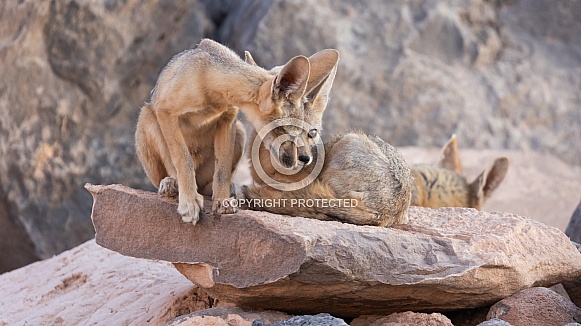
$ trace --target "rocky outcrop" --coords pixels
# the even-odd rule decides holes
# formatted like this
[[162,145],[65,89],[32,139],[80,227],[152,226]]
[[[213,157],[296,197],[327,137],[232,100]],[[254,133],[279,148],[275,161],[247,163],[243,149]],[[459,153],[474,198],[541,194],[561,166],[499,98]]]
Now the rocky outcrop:
[[444,3],[436,1],[390,2],[379,1],[363,2],[352,0],[337,1],[325,0],[314,2],[307,0],[249,1],[223,1],[234,7],[223,16],[222,41],[236,46],[239,51],[249,50],[260,64],[270,67],[281,63],[298,54],[310,54],[327,47],[336,48],[342,53],[330,104],[326,113],[325,130],[335,132],[357,127],[378,135],[394,145],[440,146],[455,132],[467,147],[479,149],[487,148],[532,149],[551,153],[570,163],[581,164],[581,129],[576,127],[581,120],[581,112],[578,108],[581,70],[581,4],[569,1],[558,6],[548,0],[515,1],[455,0]]
[[200,310],[223,305],[187,280],[168,263],[151,261],[124,256],[98,246],[93,239],[81,245],[49,259],[0,275],[0,325],[81,325],[85,324],[114,325],[162,325],[178,316]]
[[549,289],[540,287],[525,289],[506,298],[500,301],[491,307],[487,317],[488,319],[497,318],[505,321],[514,326],[532,326],[563,325],[581,321],[581,309],[571,302],[560,295]]
[[581,273],[581,255],[562,232],[529,219],[505,213],[488,213],[467,209],[410,209],[410,224],[391,228],[369,227],[275,215],[262,212],[242,211],[233,215],[207,215],[195,226],[182,223],[176,211],[177,203],[153,193],[135,190],[120,185],[104,186],[87,185],[95,199],[92,216],[98,244],[126,255],[174,262],[178,270],[215,297],[245,307],[314,313],[327,312],[337,316],[357,316],[363,314],[383,314],[402,311],[451,310],[489,305],[524,288],[554,284],[579,277]]
[[[0,3],[0,75],[0,158],[0,201],[11,207],[6,215],[0,214],[0,221],[16,230],[0,237],[0,250],[16,257],[0,256],[0,266],[16,267],[39,257],[44,259],[91,238],[93,233],[89,219],[91,199],[79,186],[85,183],[120,183],[151,190],[133,151],[133,133],[139,106],[147,99],[160,70],[173,55],[196,44],[203,37],[211,36],[240,51],[250,50],[261,65],[275,66],[297,54],[311,54],[327,46],[341,50],[341,60],[325,123],[328,134],[356,127],[377,134],[394,145],[440,146],[454,131],[467,148],[509,148],[550,152],[569,163],[580,164],[581,152],[578,103],[581,84],[579,38],[581,27],[578,4],[570,1],[556,6],[550,0],[510,1],[469,0],[396,2],[372,1],[234,0],[121,1],[48,0],[44,1],[5,1]],[[527,201],[513,213],[527,216]],[[544,210],[532,208],[533,213]]]
[[[153,87],[160,69],[175,54],[196,44],[213,26],[204,14],[203,6],[196,0],[163,1],[159,0],[131,1],[108,1],[55,0],[49,1],[3,1],[0,5],[0,55],[2,62],[0,66],[0,158],[0,202],[6,201],[11,208],[8,218],[22,227],[24,235],[10,235],[14,242],[32,243],[34,256],[47,258],[92,238],[94,232],[89,218],[91,198],[81,187],[86,182],[123,182],[132,186],[146,187],[148,183],[134,153],[133,139],[134,127],[140,107]],[[0,239],[1,261],[11,247]],[[11,255],[25,257],[29,248],[16,249]]]

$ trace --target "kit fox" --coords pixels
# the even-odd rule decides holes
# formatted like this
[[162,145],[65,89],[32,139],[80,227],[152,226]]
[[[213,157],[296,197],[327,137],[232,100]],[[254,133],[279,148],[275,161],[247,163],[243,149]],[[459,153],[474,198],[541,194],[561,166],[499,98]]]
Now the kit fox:
[[[162,71],[151,94],[151,100],[142,107],[137,124],[135,137],[137,154],[149,179],[162,195],[175,196],[179,186],[179,200],[178,211],[184,222],[197,223],[203,206],[203,195],[212,195],[213,202],[212,211],[218,213],[234,213],[236,208],[223,204],[231,195],[231,176],[244,150],[245,136],[244,130],[236,118],[239,108],[255,129],[259,130],[271,121],[284,117],[300,115],[309,77],[316,81],[317,75],[312,73],[311,68],[318,69],[317,62],[311,63],[305,56],[297,56],[272,72],[245,62],[230,49],[212,40],[203,39],[197,47],[174,56]],[[297,165],[297,150],[293,146],[279,147],[274,155],[283,166],[292,167]],[[322,51],[321,58],[336,50]],[[268,147],[272,139],[263,139]]]
[[413,190],[411,205],[434,208],[441,207],[470,207],[480,210],[485,202],[504,179],[510,163],[506,157],[499,157],[474,180],[470,182],[462,175],[463,171],[458,153],[456,136],[452,135],[450,139],[444,146],[441,153],[441,159],[438,166],[422,164],[411,166],[411,170],[415,177],[415,186]]
[[[356,132],[340,135],[325,143],[324,163],[321,171],[311,183],[297,190],[278,190],[264,182],[254,167],[259,164],[269,177],[279,182],[290,183],[306,180],[313,172],[319,158],[317,143],[321,134],[323,113],[326,108],[337,67],[336,62],[333,70],[318,86],[306,93],[303,120],[313,129],[303,130],[296,135],[304,145],[300,149],[303,154],[303,165],[300,171],[291,175],[280,173],[274,168],[270,158],[271,154],[265,146],[261,146],[258,157],[251,157],[251,171],[254,184],[242,187],[242,196],[246,199],[260,199],[285,200],[283,205],[258,206],[249,208],[269,211],[275,213],[326,220],[333,220],[363,225],[387,226],[406,223],[413,184],[410,169],[398,151],[378,137]],[[306,199],[313,200],[321,200],[318,205],[308,205],[292,204]],[[257,137],[255,132],[250,139]],[[315,83],[309,79],[308,84]]]

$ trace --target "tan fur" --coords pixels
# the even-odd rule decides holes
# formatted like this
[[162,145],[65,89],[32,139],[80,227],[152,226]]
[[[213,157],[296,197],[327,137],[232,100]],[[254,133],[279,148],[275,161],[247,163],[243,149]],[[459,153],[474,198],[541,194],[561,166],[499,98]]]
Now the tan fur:
[[[236,120],[238,110],[242,111],[256,130],[270,122],[300,109],[311,69],[307,57],[298,56],[276,71],[268,71],[255,65],[246,63],[229,48],[206,38],[194,49],[185,51],[175,56],[161,72],[151,96],[151,101],[143,106],[138,120],[136,134],[136,151],[146,173],[153,184],[158,187],[160,194],[175,195],[175,189],[179,186],[179,200],[178,211],[186,222],[197,223],[203,204],[202,194],[212,195],[214,203],[212,210],[218,213],[233,213],[235,209],[223,205],[225,199],[230,197],[231,176],[243,152],[245,135],[242,127]],[[279,157],[292,155],[288,153],[277,153]],[[289,147],[288,152],[297,151]],[[291,159],[290,165],[297,163]]]
[[[326,220],[336,220],[355,224],[388,226],[407,222],[407,209],[410,203],[412,184],[411,174],[409,168],[397,150],[379,138],[359,133],[349,133],[337,136],[325,144],[325,163],[318,177],[311,183],[302,189],[291,191],[281,191],[273,188],[263,182],[254,169],[256,162],[251,165],[254,184],[243,188],[243,196],[248,199],[332,199],[355,199],[357,207],[328,207],[317,205],[312,207],[291,205],[288,200],[285,205],[272,205],[272,207],[250,207],[277,213]],[[323,60],[328,64],[314,64],[323,58],[316,55],[309,58],[312,67],[306,97],[303,120],[315,128],[320,135],[322,124],[322,116],[327,104],[331,87],[335,76],[337,62]],[[288,183],[302,180],[312,171],[316,161],[304,165],[299,173],[290,176],[279,173],[272,166],[269,150],[262,146],[259,153],[260,163],[268,175],[275,180]],[[316,138],[310,138],[305,130],[297,136],[302,138],[305,144],[303,152],[309,154],[315,160],[317,156]]]
[[415,186],[412,195],[411,205],[435,208],[442,207],[470,207],[480,210],[485,202],[500,184],[504,178],[508,169],[508,159],[504,157],[498,158],[473,181],[469,183],[462,174],[462,168],[458,153],[456,137],[454,134],[443,148],[438,166],[422,164],[411,166],[411,170],[415,177]]

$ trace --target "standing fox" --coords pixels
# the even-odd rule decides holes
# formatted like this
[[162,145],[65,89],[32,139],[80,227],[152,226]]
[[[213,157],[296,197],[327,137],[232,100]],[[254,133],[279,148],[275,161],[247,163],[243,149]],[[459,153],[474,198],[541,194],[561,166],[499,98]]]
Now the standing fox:
[[[149,179],[162,195],[175,196],[179,186],[179,200],[178,211],[183,221],[196,224],[203,206],[203,195],[212,195],[213,202],[212,211],[218,213],[234,213],[235,208],[224,205],[225,199],[230,198],[231,176],[243,152],[245,136],[242,126],[236,119],[239,108],[257,130],[272,121],[284,117],[292,117],[302,112],[303,94],[308,91],[307,82],[310,78],[315,81],[321,77],[311,73],[311,67],[318,73],[319,61],[324,61],[326,54],[337,52],[333,50],[324,51],[313,63],[303,56],[294,57],[282,67],[273,72],[245,62],[227,47],[205,38],[195,49],[185,51],[175,56],[162,71],[152,92],[150,102],[143,106],[138,120],[135,137],[137,154]],[[297,149],[291,146],[273,149],[273,156],[281,160],[281,164],[290,167],[297,165]],[[264,139],[265,143],[272,148],[270,139]]]
[[412,165],[411,170],[415,177],[415,186],[412,195],[411,205],[434,208],[441,207],[468,207],[480,210],[485,201],[489,198],[505,177],[509,163],[506,157],[497,158],[491,166],[486,169],[472,182],[468,182],[464,176],[458,152],[456,136],[452,135],[450,139],[444,146],[441,153],[441,159],[438,166],[428,165]]
[[[336,137],[324,145],[325,153],[323,168],[316,178],[306,186],[297,190],[283,191],[274,188],[262,180],[255,167],[259,164],[270,178],[283,183],[293,183],[308,179],[317,165],[318,151],[317,143],[319,139],[322,125],[322,117],[328,101],[330,92],[335,76],[339,57],[338,54],[331,71],[322,81],[308,79],[309,90],[305,97],[303,121],[313,129],[300,131],[296,136],[304,146],[300,148],[305,154],[301,160],[304,164],[299,172],[291,175],[278,172],[271,162],[271,152],[262,143],[257,157],[252,157],[251,171],[254,183],[242,188],[242,196],[248,199],[284,199],[286,204],[268,207],[252,207],[276,213],[326,220],[334,220],[356,224],[386,226],[407,222],[407,212],[410,202],[413,183],[410,170],[403,158],[397,150],[379,138],[359,133],[350,133]],[[310,207],[306,205],[290,205],[290,201],[302,199],[322,199],[336,203],[342,200],[355,200],[356,205],[318,205]],[[255,131],[250,139],[257,136]]]

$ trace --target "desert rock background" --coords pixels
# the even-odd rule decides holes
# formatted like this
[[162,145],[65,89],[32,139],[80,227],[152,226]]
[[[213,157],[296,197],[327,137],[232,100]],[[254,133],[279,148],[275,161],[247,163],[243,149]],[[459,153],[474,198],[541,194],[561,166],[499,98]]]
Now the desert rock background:
[[581,187],[581,1],[519,0],[501,1],[467,0],[359,1],[177,0],[116,1],[60,0],[47,1],[1,1],[0,6],[0,220],[0,273],[52,256],[94,237],[90,216],[92,199],[83,186],[87,181],[96,184],[121,183],[135,188],[152,189],[134,153],[133,134],[139,109],[153,87],[160,70],[174,54],[194,46],[205,36],[230,46],[239,53],[249,50],[260,65],[269,68],[299,54],[309,55],[324,48],[337,48],[342,56],[327,112],[324,133],[328,135],[353,128],[376,134],[402,149],[410,163],[437,161],[437,149],[455,132],[458,137],[465,168],[473,177],[497,155],[508,155],[512,162],[507,179],[485,209],[507,211],[538,219],[563,230],[580,197]]

